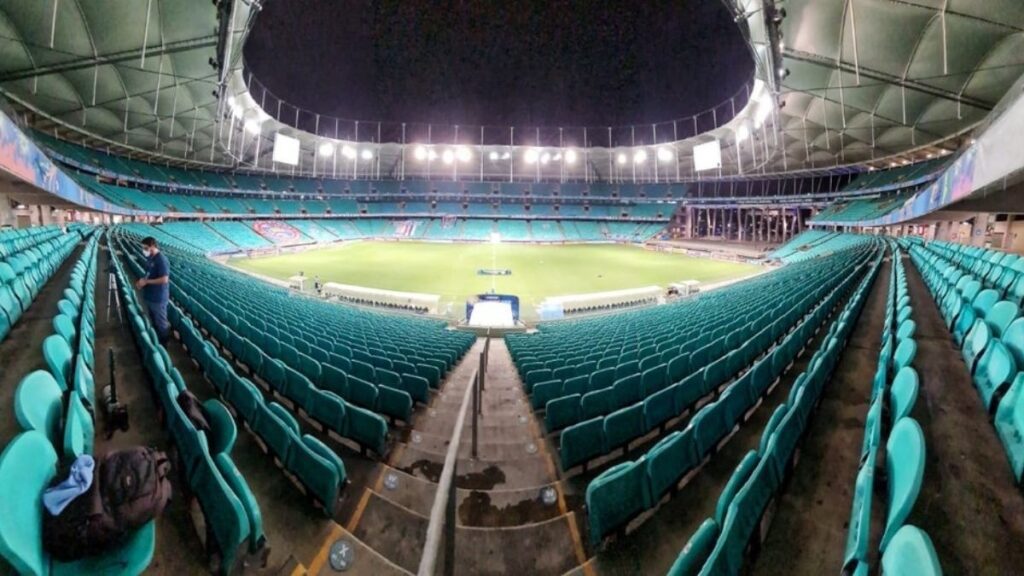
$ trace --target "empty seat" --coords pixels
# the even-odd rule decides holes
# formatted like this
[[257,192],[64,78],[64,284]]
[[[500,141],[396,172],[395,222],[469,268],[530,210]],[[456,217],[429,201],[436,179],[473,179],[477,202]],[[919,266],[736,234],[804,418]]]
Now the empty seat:
[[981,396],[983,404],[989,413],[994,413],[1000,400],[1007,390],[1017,370],[1012,356],[1001,341],[993,339],[989,344],[984,353],[978,361],[973,376],[973,381]]
[[642,436],[645,431],[643,409],[643,403],[639,403],[613,412],[604,418],[604,428],[606,447],[611,450],[623,445],[628,448],[628,443]]
[[901,418],[909,415],[916,401],[919,388],[919,381],[917,372],[912,367],[908,366],[901,369],[896,375],[890,390],[890,403],[891,421],[893,425]]
[[559,454],[563,470],[566,471],[579,464],[583,464],[590,460],[607,452],[604,431],[604,418],[598,417],[571,426],[562,431],[560,438]]
[[657,501],[681,480],[685,474],[700,464],[701,458],[694,440],[694,429],[690,427],[685,430],[672,432],[661,440],[649,450],[646,456],[647,460],[647,476],[653,501]]
[[886,516],[880,548],[883,553],[912,510],[921,488],[924,473],[926,454],[923,431],[918,423],[911,418],[902,418],[893,427],[886,445],[886,466],[888,485],[888,500],[886,506]]
[[297,477],[307,489],[310,494],[320,502],[328,516],[332,516],[337,502],[339,491],[347,479],[344,466],[340,458],[320,441],[310,435],[306,435],[294,444],[285,463],[285,467]]
[[237,427],[234,420],[223,404],[218,399],[209,399],[202,404],[211,429],[207,433],[209,450],[212,456],[222,453],[230,454],[237,437]]
[[591,481],[587,487],[585,499],[587,507],[591,541],[597,544],[608,533],[625,524],[630,518],[652,506],[652,500],[645,477],[646,463],[642,456],[638,461],[620,463],[607,470]]
[[689,539],[669,570],[668,576],[689,576],[697,574],[706,561],[714,546],[718,535],[718,524],[711,518],[705,520]]
[[882,555],[882,572],[887,576],[939,576],[943,574],[934,546],[926,533],[915,526],[904,525],[892,538],[889,546]]
[[60,430],[63,413],[61,388],[49,372],[42,370],[37,370],[24,377],[19,383],[15,392],[14,409],[16,418],[23,431],[36,430],[44,434],[55,448],[61,446]]
[[548,432],[556,431],[578,422],[582,420],[582,411],[581,404],[582,396],[579,394],[572,394],[547,402],[545,410],[545,426]]

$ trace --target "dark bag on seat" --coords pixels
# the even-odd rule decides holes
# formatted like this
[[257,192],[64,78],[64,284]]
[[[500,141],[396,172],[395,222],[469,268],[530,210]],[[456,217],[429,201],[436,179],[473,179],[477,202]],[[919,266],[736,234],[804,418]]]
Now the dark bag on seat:
[[194,394],[188,390],[182,390],[177,397],[176,401],[195,428],[200,431],[209,432],[211,428],[204,408],[202,404]]
[[[161,514],[172,494],[169,477],[170,461],[164,453],[147,447],[137,447],[109,453],[99,460],[90,489],[73,500],[58,517],[44,511],[43,528],[43,546],[53,558],[62,561],[71,561],[108,552],[123,542],[130,533]],[[53,482],[58,485],[67,474],[64,470]]]

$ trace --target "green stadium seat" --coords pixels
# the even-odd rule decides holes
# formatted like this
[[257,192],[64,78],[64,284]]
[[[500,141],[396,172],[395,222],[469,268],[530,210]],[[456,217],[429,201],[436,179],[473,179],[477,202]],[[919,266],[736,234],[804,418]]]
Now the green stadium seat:
[[377,409],[381,414],[399,419],[408,422],[411,420],[413,401],[410,395],[405,391],[383,385],[378,386]]
[[904,367],[911,365],[916,355],[917,347],[916,342],[912,339],[906,339],[897,346],[893,359],[893,371],[897,372]]
[[680,481],[686,473],[698,466],[702,460],[694,440],[694,429],[690,427],[683,431],[674,431],[663,438],[647,452],[647,476],[652,497],[655,501],[660,500],[663,495]]
[[53,376],[62,390],[66,391],[71,384],[72,368],[71,364],[72,356],[72,352],[66,340],[57,334],[53,334],[44,339],[43,344],[43,356],[50,371]]
[[263,548],[266,541],[262,523],[262,514],[254,495],[241,474],[227,453],[221,453],[212,457],[217,469],[241,505],[249,524],[249,552],[254,553]]
[[346,373],[342,370],[330,364],[324,364],[322,367],[322,378],[321,387],[332,392],[342,398],[348,397],[348,378]]
[[927,534],[922,530],[914,526],[906,525],[901,528],[892,538],[889,546],[882,555],[882,571],[887,576],[942,576],[943,572],[933,544]]
[[191,474],[190,482],[201,508],[213,541],[207,543],[207,548],[219,552],[220,558],[220,572],[231,573],[235,566],[235,560],[239,550],[249,537],[250,522],[240,500],[214,463],[209,453],[203,452],[199,463]]
[[64,455],[71,458],[86,454],[92,454],[95,434],[92,416],[82,403],[80,396],[72,393],[69,397],[64,427],[63,448]]
[[17,573],[42,575],[51,573],[86,574],[111,574],[134,575],[142,573],[150,563],[155,546],[155,530],[152,522],[139,529],[126,541],[115,550],[98,556],[67,564],[51,560],[43,548],[42,527],[44,510],[41,496],[57,473],[57,454],[51,442],[42,432],[33,430],[20,433],[8,444],[0,456],[0,555]]
[[986,348],[984,353],[979,359],[973,377],[974,383],[982,397],[983,405],[990,414],[995,413],[1002,397],[1009,388],[1011,382],[1017,372],[1013,357],[1001,341],[993,339]]
[[643,371],[641,377],[641,396],[648,397],[664,389],[671,383],[667,377],[668,373],[668,364],[656,364]]
[[751,449],[739,463],[720,494],[715,510],[715,521],[719,524],[724,524],[726,514],[736,494],[740,489],[747,482],[760,460],[757,451]]
[[249,381],[233,373],[229,380],[230,383],[226,392],[226,399],[231,406],[240,417],[252,426],[260,407],[264,403],[261,394],[254,384]]
[[849,527],[844,555],[844,573],[853,573],[855,568],[859,566],[867,566],[870,541],[872,504],[875,473],[875,453],[871,451],[862,462],[858,472],[855,484]]
[[679,385],[674,385],[654,393],[647,397],[643,402],[644,421],[645,425],[645,431],[650,431],[664,424],[676,416],[674,404],[674,400],[676,393],[675,387]]
[[725,404],[714,402],[704,406],[693,418],[689,426],[693,427],[695,431],[694,438],[700,455],[702,459],[715,450],[717,445],[726,435],[733,426],[724,421],[725,411]]
[[561,434],[559,451],[563,472],[568,470],[579,464],[583,464],[590,460],[607,452],[604,431],[604,418],[598,417],[575,424],[564,429]]
[[340,458],[313,436],[304,435],[299,442],[295,442],[285,463],[286,468],[296,476],[309,491],[323,506],[328,517],[333,516],[339,493],[347,478],[344,466]]
[[610,387],[600,390],[589,392],[581,398],[582,419],[589,419],[598,416],[606,415],[616,409],[616,396],[613,388]]
[[604,368],[592,373],[589,380],[587,390],[591,392],[599,390],[608,389],[614,384],[615,376],[615,368]]
[[548,401],[561,397],[563,394],[563,384],[561,380],[550,380],[552,381],[539,382],[533,386],[532,393],[530,397],[531,405],[534,409],[539,409],[547,405]]
[[376,408],[378,400],[378,388],[373,384],[356,376],[350,374],[348,377],[348,396],[343,398],[354,404],[371,410]]
[[19,383],[15,391],[14,408],[16,418],[23,431],[36,430],[44,434],[55,448],[62,446],[61,423],[63,415],[62,396],[61,388],[48,371],[38,370],[25,376]]
[[999,437],[1007,454],[1016,481],[1020,482],[1024,475],[1024,393],[1024,373],[1018,373],[1007,393],[999,403],[994,422]]
[[627,406],[641,401],[644,396],[641,386],[641,374],[633,373],[627,376],[618,379],[613,385],[615,407],[620,407]]
[[888,499],[886,507],[887,512],[880,546],[880,550],[884,553],[888,545],[911,512],[921,488],[924,472],[926,457],[923,431],[918,423],[911,418],[903,418],[896,423],[891,432],[886,445],[886,467],[888,482]]
[[628,447],[628,443],[644,435],[646,430],[644,422],[643,404],[639,403],[617,410],[607,415],[604,420],[604,431],[606,447],[609,451],[624,445]]
[[344,401],[331,391],[323,390],[314,390],[310,399],[311,407],[310,417],[321,424],[327,429],[342,435],[346,432],[346,405]]
[[380,416],[368,410],[352,405],[348,405],[346,412],[347,427],[345,436],[354,440],[362,446],[372,450],[382,456],[386,451],[387,429],[387,422]]
[[53,320],[54,332],[64,338],[69,347],[75,345],[76,335],[77,331],[71,319],[64,314],[57,314]]
[[260,403],[257,407],[251,427],[276,458],[283,463],[287,459],[289,452],[298,432],[297,425],[293,428],[288,425],[295,420],[284,421],[281,416],[284,409],[275,403],[265,404]]
[[583,395],[589,391],[589,374],[571,377],[565,380],[562,387],[562,395]]
[[625,523],[631,518],[653,506],[648,484],[645,479],[646,460],[642,457],[636,461],[621,463],[607,470],[591,481],[587,487],[585,499],[587,507],[591,541],[596,544],[607,534]]
[[700,569],[704,565],[714,546],[718,535],[718,525],[714,520],[709,518],[704,521],[691,537],[669,570],[668,576],[693,576],[699,573]]
[[207,433],[209,449],[212,457],[222,453],[230,454],[237,437],[237,427],[234,420],[223,404],[218,399],[210,399],[203,402],[203,407],[211,429]]
[[890,407],[891,421],[893,425],[901,418],[910,415],[917,398],[919,387],[918,373],[911,367],[907,366],[901,369],[896,375],[890,389]]
[[702,370],[692,374],[674,386],[675,392],[673,400],[674,409],[677,414],[681,414],[685,411],[691,409],[698,400],[705,395],[704,388],[704,371]]
[[572,394],[557,399],[551,400],[546,404],[545,415],[545,426],[548,432],[553,432],[579,422],[583,419],[581,406],[582,396],[579,394]]

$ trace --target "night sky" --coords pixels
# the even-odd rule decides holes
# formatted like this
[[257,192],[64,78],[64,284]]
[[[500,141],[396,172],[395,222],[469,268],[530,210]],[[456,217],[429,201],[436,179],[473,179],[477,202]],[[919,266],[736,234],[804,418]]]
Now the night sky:
[[735,24],[720,0],[679,0],[673,3],[636,0],[465,2],[410,0],[372,2],[359,0],[268,0],[246,45],[245,56],[251,71],[284,100],[322,114],[362,120],[529,126],[613,126],[671,120],[717,105],[750,79],[754,64]]

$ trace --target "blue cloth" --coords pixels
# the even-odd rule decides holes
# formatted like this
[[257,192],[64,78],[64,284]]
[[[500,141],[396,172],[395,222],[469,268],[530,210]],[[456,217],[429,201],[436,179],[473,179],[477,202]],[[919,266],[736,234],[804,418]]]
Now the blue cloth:
[[154,302],[144,301],[150,319],[158,336],[159,340],[161,344],[166,344],[169,333],[169,324],[167,316],[167,301],[161,302]]
[[[154,279],[169,276],[169,263],[166,257],[160,251],[154,255],[146,258],[146,279]],[[147,285],[142,288],[143,298],[146,302],[153,302],[166,304],[169,300],[169,284],[162,284],[158,285]]]
[[80,455],[72,464],[68,478],[59,484],[46,490],[43,495],[43,503],[51,516],[57,516],[76,498],[87,491],[92,485],[95,461],[91,455]]

